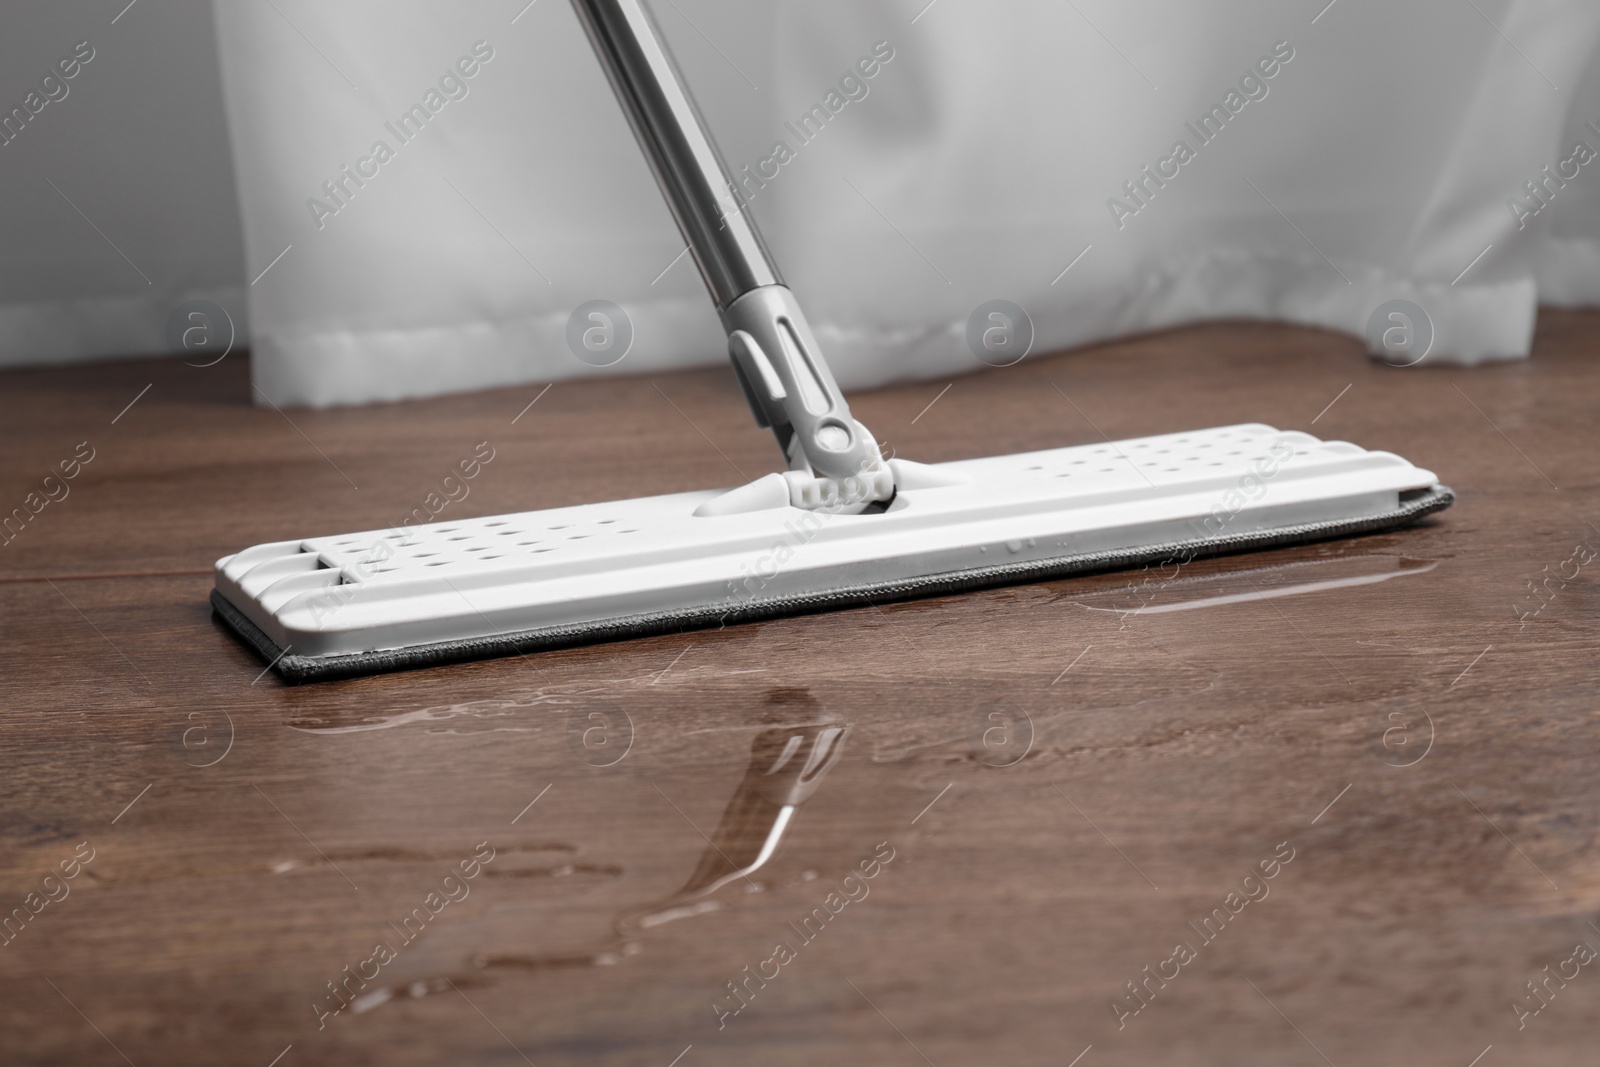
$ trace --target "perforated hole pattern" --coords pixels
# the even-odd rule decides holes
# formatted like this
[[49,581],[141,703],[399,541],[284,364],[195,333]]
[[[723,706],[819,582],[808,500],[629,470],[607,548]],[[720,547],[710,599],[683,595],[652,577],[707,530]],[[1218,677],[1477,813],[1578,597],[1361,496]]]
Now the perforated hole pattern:
[[457,566],[479,560],[495,560],[519,555],[532,556],[558,551],[564,543],[639,533],[638,528],[627,526],[614,517],[584,522],[569,521],[543,525],[498,519],[481,524],[465,523],[459,525],[410,527],[381,537],[393,549],[393,556],[385,560],[381,551],[373,552],[374,540],[349,536],[330,543],[312,542],[307,550],[318,552],[331,567],[356,568],[370,576],[404,570],[407,563],[432,568]]
[[[307,542],[308,550],[317,551],[330,566],[353,569],[358,563],[366,576],[375,576],[418,567],[451,568],[504,558],[533,560],[592,539],[612,539],[639,533],[641,529],[618,517],[579,520],[569,513],[559,521],[540,524],[541,513],[409,528],[385,536],[394,550],[392,560],[374,560],[372,541],[348,536],[332,542]],[[1063,449],[1032,464],[1005,472],[1009,480],[1038,483],[1042,479],[1066,479],[1076,492],[1125,483],[1131,478],[1154,485],[1203,477],[1229,478],[1244,474],[1283,434],[1267,427],[1250,426]],[[1327,446],[1303,440],[1285,465],[1315,461],[1314,453]]]

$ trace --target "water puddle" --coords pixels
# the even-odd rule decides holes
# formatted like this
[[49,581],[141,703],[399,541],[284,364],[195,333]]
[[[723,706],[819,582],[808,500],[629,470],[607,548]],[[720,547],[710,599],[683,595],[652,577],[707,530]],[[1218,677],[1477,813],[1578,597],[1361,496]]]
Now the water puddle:
[[769,728],[758,734],[753,744],[750,763],[698,865],[686,883],[674,896],[618,920],[617,929],[624,936],[654,926],[714,910],[722,905],[708,899],[727,886],[742,882],[746,891],[761,891],[750,876],[766,865],[776,851],[799,806],[809,799],[841,756],[849,727],[839,724]]
[[596,696],[614,698],[618,693],[692,680],[704,681],[707,675],[721,678],[768,672],[767,668],[722,670],[711,668],[681,668],[677,670],[656,670],[637,677],[582,682],[515,692],[506,696],[440,705],[389,714],[346,715],[338,719],[324,718],[317,714],[303,713],[286,724],[296,731],[324,736],[338,736],[416,726],[431,734],[471,734],[493,732],[536,732],[543,723],[526,719],[525,713],[532,709],[559,711],[583,706],[587,700]]
[[[823,721],[762,728],[753,741],[749,763],[699,861],[682,887],[666,898],[619,914],[612,925],[616,936],[586,950],[556,954],[484,953],[471,958],[473,971],[394,984],[364,992],[349,1004],[358,1015],[395,1000],[418,998],[471,984],[485,985],[484,971],[546,971],[614,965],[643,951],[643,936],[658,926],[726,909],[741,894],[764,892],[767,886],[751,877],[767,866],[794,825],[797,810],[817,792],[826,776],[839,761],[850,729],[847,723]],[[568,863],[555,868],[538,868],[502,872],[508,877],[558,877],[568,873],[621,874],[616,868]],[[809,880],[815,872],[805,871],[798,880]],[[802,702],[817,710],[808,693]]]
[[413,725],[450,723],[450,727],[427,729],[428,733],[492,732],[498,730],[531,731],[534,727],[510,725],[527,709],[543,706],[562,708],[576,705],[583,692],[553,693],[541,689],[500,698],[485,699],[413,710],[385,715],[371,715],[353,723],[342,724],[307,715],[291,720],[288,727],[300,732],[330,736],[345,735],[398,728]]
[[[1441,560],[1374,555],[1338,559],[1309,561],[1231,571],[1219,574],[1163,581],[1149,576],[1141,584],[1083,598],[1076,602],[1085,610],[1130,616],[1162,614],[1323,592],[1331,590],[1377,584],[1400,578],[1425,574],[1436,568]],[[1115,598],[1121,603],[1101,606],[1090,601]]]

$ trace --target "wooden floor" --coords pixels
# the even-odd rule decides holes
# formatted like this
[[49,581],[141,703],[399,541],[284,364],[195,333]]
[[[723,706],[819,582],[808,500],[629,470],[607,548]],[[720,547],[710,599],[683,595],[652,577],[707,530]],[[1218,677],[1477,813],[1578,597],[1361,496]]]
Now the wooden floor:
[[[1401,453],[1457,489],[1457,506],[1407,531],[1187,565],[1181,573],[1109,575],[290,689],[210,616],[214,559],[256,542],[386,526],[415,507],[483,440],[496,456],[441,519],[731,484],[775,467],[727,370],[581,382],[518,389],[328,413],[251,407],[244,358],[206,369],[152,361],[0,374],[0,511],[20,506],[74,450],[94,456],[0,552],[1,910],[13,913],[0,954],[0,1061],[7,1064],[738,1065],[1593,1065],[1600,1042],[1600,964],[1581,963],[1600,942],[1600,560],[1599,314],[1544,311],[1532,360],[1477,369],[1374,366],[1349,338],[1249,323],[1180,330],[960,378],[857,395],[854,410],[903,456],[936,461],[1258,420]],[[777,815],[762,775],[789,736],[839,752],[764,868],[708,888],[758,851]]]

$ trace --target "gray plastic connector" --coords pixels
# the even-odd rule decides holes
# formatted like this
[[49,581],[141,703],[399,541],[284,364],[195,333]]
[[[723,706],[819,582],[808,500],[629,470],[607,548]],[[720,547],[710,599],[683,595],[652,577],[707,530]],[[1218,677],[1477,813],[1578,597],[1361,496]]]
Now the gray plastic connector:
[[[772,429],[792,468],[826,482],[872,487],[866,503],[893,495],[893,478],[871,433],[853,418],[792,292],[784,285],[766,285],[747,292],[721,312],[729,339],[730,355],[758,423]],[[823,491],[817,500],[834,495]]]

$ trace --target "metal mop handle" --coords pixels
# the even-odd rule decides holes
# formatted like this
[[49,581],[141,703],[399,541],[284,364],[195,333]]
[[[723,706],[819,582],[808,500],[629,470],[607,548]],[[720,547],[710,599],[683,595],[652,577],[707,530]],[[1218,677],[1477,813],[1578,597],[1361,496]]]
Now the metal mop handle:
[[879,487],[871,495],[885,498],[894,491],[874,437],[853,418],[791,291],[786,287],[755,224],[738,199],[730,174],[643,0],[572,0],[723,320],[735,369],[758,423],[772,429],[792,468],[830,479],[858,478]]

